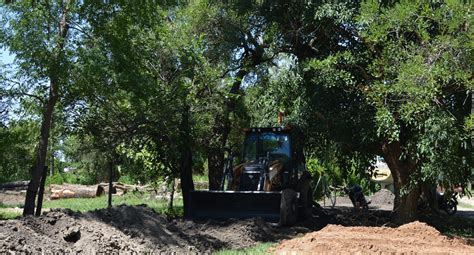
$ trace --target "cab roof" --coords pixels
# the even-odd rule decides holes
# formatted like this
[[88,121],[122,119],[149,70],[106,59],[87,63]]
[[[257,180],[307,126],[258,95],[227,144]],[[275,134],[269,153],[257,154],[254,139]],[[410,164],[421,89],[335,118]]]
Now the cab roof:
[[253,127],[249,128],[245,128],[242,130],[246,133],[260,133],[267,132],[284,133],[288,133],[293,129],[290,127]]

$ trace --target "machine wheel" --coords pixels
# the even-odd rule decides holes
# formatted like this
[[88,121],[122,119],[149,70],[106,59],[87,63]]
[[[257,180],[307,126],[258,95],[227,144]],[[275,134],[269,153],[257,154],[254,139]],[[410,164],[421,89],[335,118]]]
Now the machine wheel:
[[313,194],[310,183],[310,182],[309,178],[308,180],[304,180],[304,181],[301,185],[299,190],[300,194],[300,200],[301,210],[299,211],[299,215],[301,220],[305,220],[309,218],[311,218],[312,214],[313,198]]
[[279,225],[282,226],[290,226],[295,224],[297,220],[298,214],[298,201],[297,194],[294,190],[290,189],[286,189],[282,191],[282,194],[280,208],[280,220]]
[[455,202],[451,200],[449,200],[448,202],[447,200],[446,206],[446,210],[445,210],[448,215],[454,215],[457,211],[457,206]]

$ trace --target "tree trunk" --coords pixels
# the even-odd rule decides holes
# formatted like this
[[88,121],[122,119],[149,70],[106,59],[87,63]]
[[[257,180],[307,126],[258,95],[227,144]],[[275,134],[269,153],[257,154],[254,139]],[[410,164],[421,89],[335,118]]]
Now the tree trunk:
[[35,211],[35,202],[38,191],[40,184],[41,178],[45,164],[48,145],[49,135],[54,108],[58,99],[58,87],[55,81],[50,81],[50,93],[49,98],[46,104],[46,108],[43,113],[43,117],[41,125],[40,135],[40,139],[37,152],[35,165],[33,169],[32,175],[28,187],[25,200],[25,206],[23,212],[23,216],[33,215]]
[[194,190],[194,185],[192,177],[192,154],[191,139],[190,134],[191,130],[189,122],[189,106],[186,106],[183,112],[182,119],[180,125],[181,140],[180,149],[181,156],[180,157],[180,172],[181,186],[183,199],[183,203],[184,217],[189,217],[189,211],[188,209],[190,192]]
[[424,199],[428,208],[425,208],[433,212],[438,212],[438,205],[436,188],[436,184],[424,183],[420,185],[421,194],[419,195],[422,195]]
[[109,174],[108,191],[108,206],[109,208],[112,207],[112,193],[114,192],[110,192],[113,190],[113,170],[114,166],[113,161],[112,159],[109,159],[108,168],[109,166]]
[[212,148],[208,150],[208,172],[209,186],[209,190],[219,190],[220,188],[220,184],[222,179],[224,163],[224,155],[223,150],[224,149]]
[[45,166],[41,177],[41,181],[39,189],[38,197],[37,202],[37,206],[35,216],[37,216],[37,217],[41,215],[43,199],[44,195],[45,185],[46,178],[48,169],[47,166]]
[[173,210],[174,204],[173,206],[175,191],[175,178],[173,177],[170,183],[171,183],[170,199],[168,204],[168,208],[171,212]]
[[60,38],[57,43],[54,50],[55,57],[51,72],[49,90],[49,96],[44,106],[39,141],[35,163],[31,176],[31,180],[28,186],[23,213],[24,216],[33,215],[35,211],[35,202],[43,171],[45,165],[48,148],[48,143],[52,122],[52,118],[55,106],[59,99],[59,77],[58,73],[61,69],[60,57],[62,56],[69,27],[67,23],[68,10],[69,6],[69,0],[63,0],[62,5],[63,9],[61,14],[61,18],[59,24],[58,37]]
[[408,160],[400,160],[401,152],[401,146],[399,142],[395,142],[387,143],[389,142],[383,144],[382,149],[385,159],[394,179],[395,198],[394,205],[395,217],[396,215],[395,221],[400,224],[410,222],[415,220],[417,216],[417,209],[420,192],[419,185],[409,185],[410,176],[415,170],[416,165]]
[[222,116],[216,116],[216,119],[214,120],[215,126],[213,130],[213,135],[217,137],[217,144],[209,145],[208,154],[208,168],[209,190],[220,190],[224,167],[224,147],[226,146],[229,135],[231,131],[232,124],[230,121],[230,115],[235,112],[237,104],[235,97],[239,93],[243,79],[248,72],[246,69],[242,68],[237,73],[235,79],[236,79],[229,92],[231,95],[226,102],[224,112]]

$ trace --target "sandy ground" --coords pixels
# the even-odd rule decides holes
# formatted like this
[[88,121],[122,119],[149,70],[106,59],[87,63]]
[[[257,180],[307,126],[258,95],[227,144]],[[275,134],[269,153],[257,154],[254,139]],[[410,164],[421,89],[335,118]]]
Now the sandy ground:
[[309,233],[301,237],[283,241],[275,248],[272,251],[277,254],[474,254],[474,246],[466,245],[463,241],[456,239],[451,239],[442,235],[434,228],[424,223],[414,222],[396,228],[380,227],[345,227],[337,225],[328,225],[320,231]]

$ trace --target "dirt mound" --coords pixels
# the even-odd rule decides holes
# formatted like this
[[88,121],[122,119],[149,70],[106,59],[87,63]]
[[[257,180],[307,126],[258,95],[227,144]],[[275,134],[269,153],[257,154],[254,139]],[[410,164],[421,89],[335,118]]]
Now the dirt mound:
[[408,254],[452,254],[456,253],[467,254],[474,254],[474,247],[465,245],[460,240],[452,239],[442,235],[434,228],[424,223],[418,222],[413,222],[396,228],[380,227],[345,227],[338,225],[329,225],[319,231],[306,234],[302,237],[283,241],[272,251],[278,254],[308,253],[319,254]]
[[302,232],[308,232],[308,229],[295,227],[283,229],[259,219],[239,220],[231,220],[224,222],[208,221],[200,223],[186,220],[169,220],[145,206],[120,206],[109,209],[104,209],[82,214],[66,210],[53,210],[37,218],[29,217],[16,220],[0,221],[0,254],[12,251],[16,252],[53,253],[82,253],[86,254],[115,252],[126,253],[138,252],[169,253],[174,252],[181,253],[210,252],[225,248],[237,249],[252,246],[258,242],[278,240],[291,237]]
[[395,197],[395,195],[390,191],[386,189],[381,189],[381,190],[373,194],[369,199],[371,200],[371,204],[375,206],[392,205],[394,201]]

